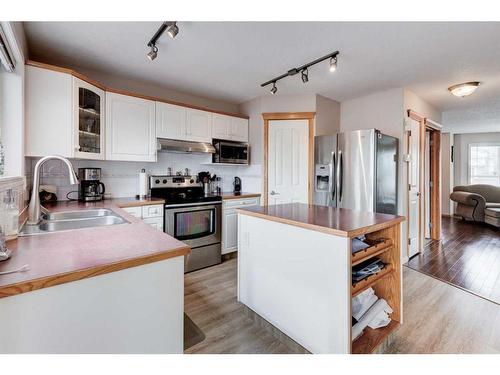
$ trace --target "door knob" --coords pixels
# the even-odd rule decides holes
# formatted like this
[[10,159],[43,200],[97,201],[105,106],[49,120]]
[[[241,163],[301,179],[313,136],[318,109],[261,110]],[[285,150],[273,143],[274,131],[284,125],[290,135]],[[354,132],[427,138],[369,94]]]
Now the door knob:
[[270,192],[270,195],[279,195],[279,193],[278,193],[273,190],[273,191]]

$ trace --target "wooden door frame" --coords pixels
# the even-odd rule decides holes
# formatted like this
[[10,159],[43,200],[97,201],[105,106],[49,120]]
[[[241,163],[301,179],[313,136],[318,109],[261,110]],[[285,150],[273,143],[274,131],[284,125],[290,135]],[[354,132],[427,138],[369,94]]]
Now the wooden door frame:
[[[432,225],[430,229],[430,235],[433,240],[441,240],[441,178],[441,125],[408,108],[407,113],[408,117],[419,123],[419,153],[421,156],[419,160],[419,189],[420,193],[419,202],[419,242],[418,247],[420,252],[424,249],[422,241],[425,221],[423,207],[425,196],[424,192],[425,174],[425,135],[428,130],[430,133],[431,146],[430,153],[430,176],[432,183],[430,190],[430,200],[429,204],[430,210],[430,221]],[[409,212],[409,197],[406,193],[407,212]],[[409,178],[410,169],[407,169],[407,178]],[[409,232],[409,220],[407,220],[407,227]],[[408,134],[406,134],[407,145],[408,143]]]
[[274,112],[270,113],[262,113],[264,124],[264,176],[263,201],[264,206],[268,206],[268,157],[269,135],[269,120],[308,120],[308,189],[308,203],[311,204],[313,200],[313,179],[314,157],[314,124],[315,112]]
[[430,221],[432,225],[430,229],[430,238],[434,240],[440,240],[441,236],[441,177],[441,125],[438,124],[426,118],[424,122],[427,131],[430,131],[430,178],[432,185],[430,188],[430,200],[429,204],[430,210]]

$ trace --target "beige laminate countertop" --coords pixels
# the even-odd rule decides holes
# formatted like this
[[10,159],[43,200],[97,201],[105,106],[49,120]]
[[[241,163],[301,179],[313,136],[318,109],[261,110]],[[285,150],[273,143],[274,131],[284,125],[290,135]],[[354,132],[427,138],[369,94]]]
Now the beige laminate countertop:
[[18,268],[26,264],[30,267],[29,271],[0,276],[0,298],[82,279],[141,265],[189,254],[190,248],[185,244],[166,234],[156,230],[141,220],[127,213],[122,207],[140,206],[165,203],[160,199],[148,199],[142,200],[121,198],[89,203],[61,202],[46,206],[51,211],[70,211],[95,208],[110,208],[130,223],[116,225],[57,232],[23,237],[7,242],[7,246],[13,252],[10,259],[0,263],[0,272]]
[[256,206],[237,209],[239,213],[313,230],[345,237],[352,237],[382,229],[392,226],[405,220],[405,217],[392,215],[358,211],[348,209],[305,204],[299,203],[286,204],[266,206]]

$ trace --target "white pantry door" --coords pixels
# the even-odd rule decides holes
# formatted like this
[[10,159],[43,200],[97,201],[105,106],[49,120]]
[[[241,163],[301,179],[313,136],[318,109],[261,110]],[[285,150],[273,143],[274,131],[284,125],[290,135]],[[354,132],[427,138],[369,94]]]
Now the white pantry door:
[[308,203],[308,165],[309,125],[308,120],[269,120],[269,127],[268,156],[268,204],[272,205],[277,204],[301,202],[299,203]]
[[420,159],[420,123],[408,117],[406,124],[407,138],[407,152],[409,156],[408,163],[408,236],[409,240],[408,251],[408,256],[411,257],[420,252],[420,201],[421,197],[420,186],[420,171],[419,167]]

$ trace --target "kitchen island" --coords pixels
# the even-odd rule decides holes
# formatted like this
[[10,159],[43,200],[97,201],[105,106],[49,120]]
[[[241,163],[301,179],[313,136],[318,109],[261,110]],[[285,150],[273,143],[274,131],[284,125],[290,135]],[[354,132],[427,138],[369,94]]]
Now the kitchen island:
[[[238,233],[239,243],[238,266],[238,300],[312,353],[370,353],[375,351],[402,322],[400,228],[403,217],[296,203],[279,205],[243,208],[238,210]],[[351,298],[371,287],[392,307],[391,322],[387,327],[376,329],[366,328],[364,334],[353,342],[351,335]],[[351,280],[352,267],[374,257],[380,257],[387,265],[382,270],[356,283]],[[365,235],[370,246],[362,251],[353,254],[351,248],[352,238]]]
[[184,260],[191,250],[187,245],[155,229],[121,208],[125,207],[163,204],[163,200],[112,199],[93,203],[62,202],[48,206],[50,212],[72,211],[101,208],[108,208],[128,221],[122,224],[40,234],[18,238],[6,244],[12,251],[12,258],[0,264],[0,272],[15,269],[28,263],[29,271],[0,275],[0,320],[4,322],[0,336],[0,353],[183,353],[183,316]]

